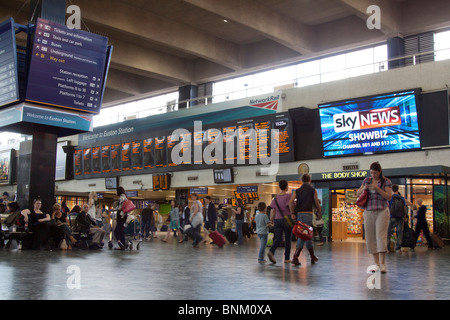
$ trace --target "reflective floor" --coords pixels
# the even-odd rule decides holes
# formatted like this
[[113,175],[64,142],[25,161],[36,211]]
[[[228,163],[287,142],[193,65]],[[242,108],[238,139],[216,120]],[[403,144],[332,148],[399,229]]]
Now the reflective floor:
[[0,249],[0,299],[114,299],[189,300],[239,300],[346,299],[371,300],[378,299],[401,300],[418,299],[450,299],[450,247],[437,250],[429,250],[425,247],[417,247],[414,252],[387,254],[388,274],[367,274],[367,268],[373,263],[362,242],[339,242],[327,243],[322,247],[315,246],[318,263],[311,266],[309,256],[301,255],[302,265],[298,267],[282,262],[284,247],[276,251],[277,265],[268,262],[261,264],[257,262],[259,239],[255,236],[242,246],[228,245],[221,249],[208,243],[195,250],[190,242],[178,243],[174,237],[167,244],[158,240],[142,242],[139,251],[118,251],[105,249],[94,251],[14,251],[6,249]]

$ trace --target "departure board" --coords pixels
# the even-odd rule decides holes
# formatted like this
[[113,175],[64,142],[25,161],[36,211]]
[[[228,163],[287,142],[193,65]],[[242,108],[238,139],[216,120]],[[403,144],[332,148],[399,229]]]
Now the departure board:
[[290,134],[288,129],[289,123],[289,119],[287,118],[282,118],[275,120],[273,124],[273,129],[274,129],[278,130],[278,134],[276,134],[271,138],[275,139],[275,151],[280,155],[290,154],[288,153],[292,150],[290,150],[291,141],[290,140]]
[[121,151],[122,171],[127,171],[131,170],[131,158],[130,160],[131,152],[131,143],[129,142],[125,142],[127,143],[122,143],[121,150]]
[[258,159],[264,159],[270,156],[270,122],[271,121],[267,120],[266,121],[256,122],[255,124],[255,128],[258,132],[257,137],[257,155]]
[[235,137],[237,127],[235,126],[231,126],[229,127],[225,127],[222,129],[223,133],[223,137],[225,146],[224,151],[224,161],[227,163],[235,163],[236,159],[237,159],[236,154],[237,146],[236,135]]
[[94,174],[101,173],[101,148],[99,147],[93,147],[92,150],[92,173]]
[[92,173],[92,166],[91,162],[92,158],[92,149],[90,148],[86,148],[88,149],[83,149],[83,171],[84,175],[88,175]]
[[111,149],[110,145],[105,145],[107,146],[102,146],[101,150],[102,166],[102,171],[103,173],[107,173],[111,172]]
[[74,153],[74,173],[76,177],[79,176],[83,175],[82,164],[82,162],[83,150],[75,150]]
[[132,166],[133,170],[142,170],[144,166],[143,163],[143,143],[140,141],[133,141],[132,144]]
[[154,149],[154,140],[153,138],[149,138],[144,140],[143,141],[143,146],[144,164],[144,168],[146,169],[150,169],[155,168]]
[[166,138],[165,136],[163,137],[155,138],[155,167],[159,168],[163,167],[167,167],[167,163],[166,142]]
[[36,102],[96,114],[100,113],[108,53],[107,38],[80,30],[74,29],[40,18],[36,22],[36,29],[30,65],[26,97],[27,101]]
[[255,138],[256,140],[256,132],[252,129],[254,129],[252,124],[247,124],[238,126],[239,134],[238,146],[239,146],[238,152],[239,160],[241,161],[246,160],[246,162],[253,160],[254,161],[252,152],[250,149],[253,145],[256,148]]
[[[294,161],[292,129],[291,121],[287,112],[235,121],[228,121],[216,126],[214,124],[203,127],[195,133],[193,128],[189,128],[172,140],[172,132],[168,133],[159,131],[150,136],[151,132],[139,135],[123,135],[118,143],[113,143],[111,138],[106,145],[101,146],[102,173],[128,173],[133,172],[133,174],[160,173],[166,168],[176,171],[202,169],[226,165],[246,165],[259,164],[265,165],[275,162],[285,162]],[[102,132],[114,132],[115,129],[103,128]],[[91,149],[96,153],[98,142]],[[90,168],[91,176],[98,170]],[[111,165],[104,167],[104,161]]]
[[19,86],[17,70],[17,57],[14,24],[14,20],[12,19],[7,20],[0,24],[0,107],[2,106],[19,100]]
[[174,167],[178,165],[173,161],[171,156],[174,146],[178,144],[178,142],[174,140],[173,140],[171,135],[170,135],[168,136],[167,137],[167,146],[168,162],[168,166],[170,167]]
[[121,171],[121,167],[120,156],[121,158],[120,149],[120,144],[114,144],[112,145],[111,146],[111,168],[113,172],[119,172]]

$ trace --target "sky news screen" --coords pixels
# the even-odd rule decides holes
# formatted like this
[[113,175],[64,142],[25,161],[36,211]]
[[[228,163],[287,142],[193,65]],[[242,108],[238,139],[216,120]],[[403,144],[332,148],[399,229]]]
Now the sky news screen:
[[420,90],[411,90],[409,91],[399,92],[330,103],[319,105],[323,147],[325,157],[398,151],[412,150],[421,148],[417,109],[417,96]]

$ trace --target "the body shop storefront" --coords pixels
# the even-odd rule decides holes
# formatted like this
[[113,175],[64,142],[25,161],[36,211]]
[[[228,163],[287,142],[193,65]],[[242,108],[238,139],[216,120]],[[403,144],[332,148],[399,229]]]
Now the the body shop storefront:
[[[355,205],[356,197],[356,192],[361,185],[364,179],[370,175],[369,170],[350,170],[350,171],[316,173],[311,174],[314,186],[319,192],[322,202],[322,208],[324,215],[328,217],[328,234],[332,240],[364,239],[364,234],[362,210]],[[435,232],[443,238],[450,238],[449,214],[450,210],[450,168],[442,166],[432,166],[430,167],[400,168],[394,169],[383,169],[385,176],[391,180],[393,184],[398,184],[400,193],[414,204],[420,197],[427,208],[427,219],[430,232]],[[415,223],[414,214],[414,207],[408,207],[409,222],[412,227]],[[419,241],[423,239],[421,235]]]

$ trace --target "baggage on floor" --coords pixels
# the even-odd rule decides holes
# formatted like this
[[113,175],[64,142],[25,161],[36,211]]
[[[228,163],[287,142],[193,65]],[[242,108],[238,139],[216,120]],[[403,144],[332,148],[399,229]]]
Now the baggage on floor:
[[184,234],[188,237],[193,240],[195,239],[194,232],[194,230],[190,225],[186,225],[184,229]]
[[411,229],[406,221],[404,224],[403,233],[403,237],[401,245],[401,247],[408,247],[414,249],[416,245],[416,239],[415,234],[412,228]]
[[229,243],[233,243],[237,241],[237,233],[231,230],[232,229],[228,229],[226,230],[225,230],[224,234]]
[[211,238],[214,243],[215,244],[220,248],[221,248],[225,245],[226,241],[224,236],[222,235],[217,231],[214,231],[209,233],[209,237]]
[[436,248],[442,248],[444,247],[444,243],[440,236],[439,235],[435,233],[431,233],[430,235],[433,243],[433,247]]

